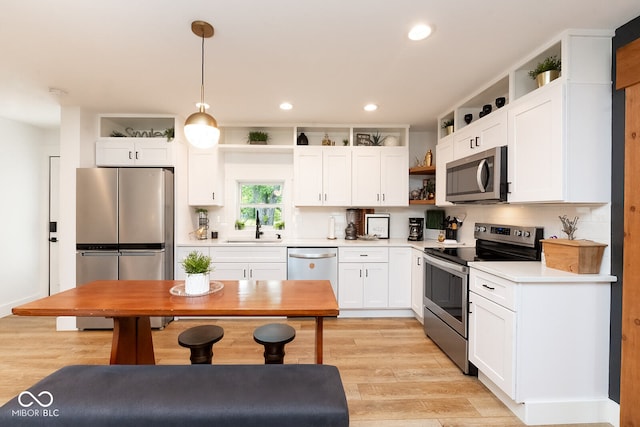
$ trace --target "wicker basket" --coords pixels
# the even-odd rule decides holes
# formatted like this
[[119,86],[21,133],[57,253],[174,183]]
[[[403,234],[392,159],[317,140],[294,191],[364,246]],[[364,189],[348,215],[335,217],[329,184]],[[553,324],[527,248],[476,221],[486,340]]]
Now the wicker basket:
[[546,265],[547,267],[580,274],[594,274],[599,272],[604,249],[608,245],[586,240],[550,239],[545,239],[540,241],[542,242]]

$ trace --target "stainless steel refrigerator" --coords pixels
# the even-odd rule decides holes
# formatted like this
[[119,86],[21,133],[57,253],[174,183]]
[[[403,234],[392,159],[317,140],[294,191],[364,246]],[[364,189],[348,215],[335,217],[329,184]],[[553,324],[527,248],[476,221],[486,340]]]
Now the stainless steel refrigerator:
[[[165,168],[78,168],[76,175],[76,287],[95,280],[173,280],[174,184],[173,171]],[[78,329],[113,329],[113,322],[111,318],[77,317]],[[155,328],[163,328],[172,318],[153,317],[150,325]]]

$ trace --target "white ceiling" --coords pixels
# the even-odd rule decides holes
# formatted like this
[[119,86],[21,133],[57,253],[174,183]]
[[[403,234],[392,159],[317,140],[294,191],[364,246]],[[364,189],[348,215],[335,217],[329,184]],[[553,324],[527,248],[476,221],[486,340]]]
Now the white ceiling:
[[[495,77],[562,30],[569,28],[614,29],[640,15],[639,0],[270,0],[107,0],[0,0],[0,116],[44,127],[58,127],[60,106],[78,106],[103,113],[170,113],[185,117],[195,111],[200,95],[200,40],[190,30],[192,20],[208,20],[215,28],[215,37],[206,40],[205,99],[219,123],[408,123],[415,129],[435,129],[436,116]],[[428,40],[413,43],[406,36],[410,26],[422,21],[436,28]],[[365,113],[361,107],[371,101],[381,106],[375,113]],[[294,103],[294,109],[285,113],[277,107],[284,100]],[[51,94],[49,88],[63,89],[66,95]]]

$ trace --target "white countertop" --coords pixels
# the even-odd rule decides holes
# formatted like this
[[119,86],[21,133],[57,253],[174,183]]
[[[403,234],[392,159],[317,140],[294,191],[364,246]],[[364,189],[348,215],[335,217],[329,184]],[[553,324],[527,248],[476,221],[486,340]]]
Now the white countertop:
[[468,266],[480,270],[511,281],[522,283],[545,283],[556,282],[569,283],[573,282],[610,283],[618,280],[615,276],[604,274],[578,274],[550,268],[546,267],[542,262],[521,262],[488,261],[484,262],[470,262]]
[[255,245],[264,246],[307,247],[334,247],[357,246],[375,246],[398,247],[409,247],[421,250],[427,247],[435,248],[446,247],[474,246],[463,243],[441,243],[436,240],[410,241],[403,239],[353,240],[346,240],[343,238],[330,240],[326,238],[308,239],[289,239],[285,238],[280,241],[258,242],[247,241],[239,242],[229,242],[225,239],[186,240],[176,243],[177,247],[192,246],[251,246]]

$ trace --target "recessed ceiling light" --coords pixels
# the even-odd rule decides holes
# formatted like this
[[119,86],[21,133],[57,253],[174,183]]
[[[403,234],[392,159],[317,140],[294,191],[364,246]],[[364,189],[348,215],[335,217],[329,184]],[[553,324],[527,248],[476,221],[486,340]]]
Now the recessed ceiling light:
[[364,106],[364,110],[369,112],[374,111],[378,109],[378,106],[375,104],[371,103]]
[[294,106],[290,103],[288,102],[284,102],[279,105],[280,109],[285,110],[291,110],[293,107]]
[[422,40],[427,38],[432,32],[432,28],[429,26],[424,24],[420,24],[415,26],[409,31],[408,35],[409,39],[416,41]]

